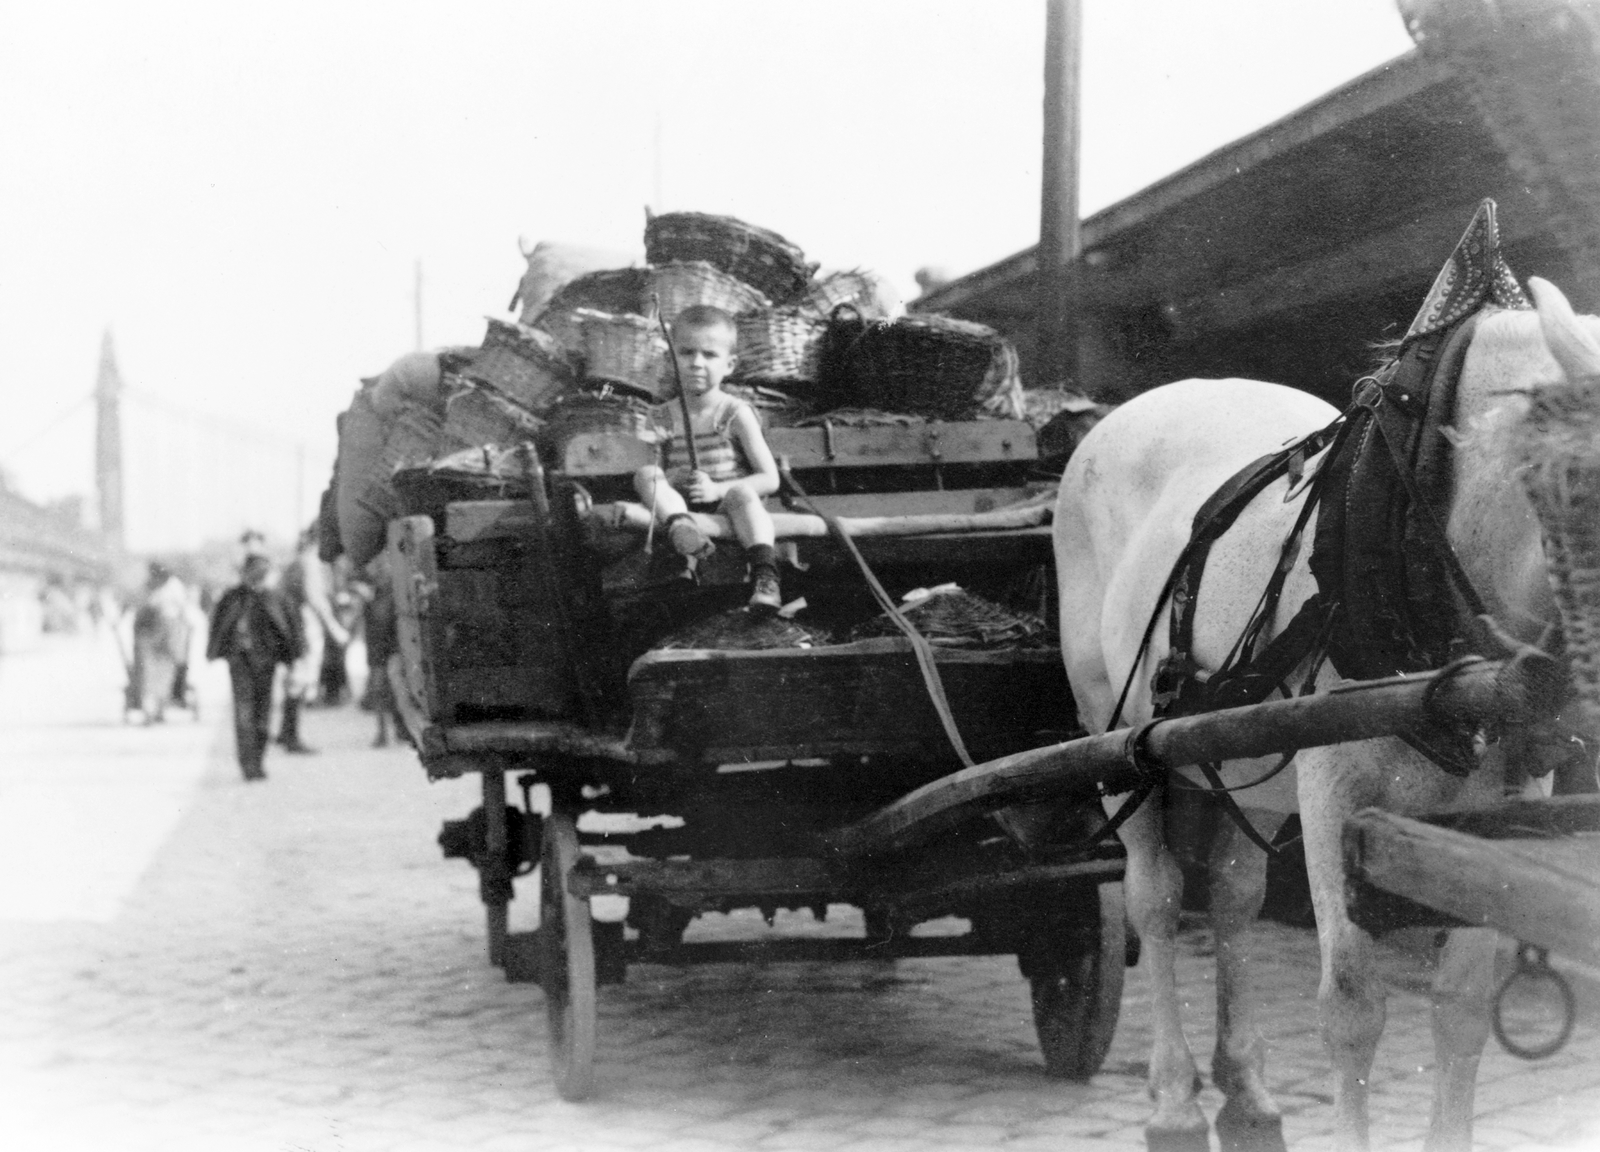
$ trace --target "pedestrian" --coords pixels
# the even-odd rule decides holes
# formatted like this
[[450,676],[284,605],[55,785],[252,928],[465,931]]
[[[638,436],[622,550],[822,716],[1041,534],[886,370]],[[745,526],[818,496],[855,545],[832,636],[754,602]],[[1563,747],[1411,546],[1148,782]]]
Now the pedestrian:
[[317,697],[325,648],[330,641],[341,648],[349,642],[349,634],[336,616],[328,594],[328,572],[317,554],[318,526],[314,523],[300,536],[295,557],[285,569],[281,585],[291,611],[297,616],[304,639],[304,647],[298,658],[290,665],[286,679],[282,717],[277,742],[289,753],[313,754],[316,750],[304,743],[300,733],[300,714]]
[[263,780],[266,776],[262,762],[269,737],[274,678],[278,664],[290,665],[303,654],[305,646],[299,615],[289,607],[281,592],[268,586],[272,568],[270,560],[247,539],[247,550],[241,569],[241,582],[221,595],[211,617],[206,658],[227,660],[232,686],[237,756],[245,781]]
[[186,706],[190,632],[189,602],[187,588],[173,572],[160,562],[151,562],[142,601],[133,618],[133,651],[132,680],[135,687],[129,696],[136,698],[146,724],[163,722],[167,705]]

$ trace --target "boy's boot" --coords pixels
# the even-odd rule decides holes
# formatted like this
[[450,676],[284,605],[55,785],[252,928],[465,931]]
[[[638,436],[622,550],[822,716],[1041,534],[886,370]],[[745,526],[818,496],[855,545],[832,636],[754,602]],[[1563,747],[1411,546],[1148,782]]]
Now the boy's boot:
[[688,513],[677,513],[667,519],[664,526],[670,543],[678,555],[695,560],[702,560],[710,556],[715,549],[714,543],[700,529],[693,516]]
[[316,751],[302,742],[299,732],[299,720],[302,701],[289,696],[284,702],[282,722],[278,742],[288,753],[311,754]]
[[752,577],[752,591],[748,604],[750,611],[763,615],[775,614],[783,604],[778,580],[776,550],[772,545],[754,545],[747,551]]

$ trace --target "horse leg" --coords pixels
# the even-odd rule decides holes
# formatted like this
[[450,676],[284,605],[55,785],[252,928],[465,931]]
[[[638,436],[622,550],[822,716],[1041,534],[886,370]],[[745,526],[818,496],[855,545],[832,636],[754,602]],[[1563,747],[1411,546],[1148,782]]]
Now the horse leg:
[[[1266,1050],[1257,1019],[1257,995],[1252,972],[1253,927],[1265,900],[1267,854],[1248,839],[1232,820],[1222,816],[1209,857],[1210,920],[1215,938],[1217,973],[1217,1038],[1212,1063],[1212,1081],[1227,1099],[1215,1122],[1222,1152],[1277,1152],[1284,1149],[1281,1111],[1265,1085],[1264,1073]],[[1264,836],[1274,830],[1263,827]]]
[[1435,1089],[1426,1152],[1471,1152],[1475,1082],[1481,1055],[1489,1033],[1498,933],[1484,928],[1451,931],[1441,952],[1431,994],[1432,1027],[1436,1056]]
[[1336,755],[1331,749],[1309,749],[1299,753],[1300,804],[1307,867],[1321,948],[1321,976],[1318,994],[1319,1023],[1334,1075],[1335,1149],[1339,1152],[1365,1152],[1368,1148],[1368,1081],[1386,1016],[1386,991],[1376,965],[1372,938],[1347,918],[1341,839],[1344,817],[1363,806],[1338,788],[1339,755],[1351,756],[1351,746],[1343,746]]
[[1184,878],[1175,856],[1167,849],[1162,834],[1161,796],[1156,792],[1118,831],[1126,848],[1125,897],[1128,917],[1140,938],[1145,969],[1151,986],[1152,1040],[1148,1085],[1156,1109],[1145,1129],[1150,1152],[1204,1152],[1209,1146],[1209,1126],[1196,1101],[1199,1090],[1198,1070],[1183,1033],[1175,970],[1177,937]]

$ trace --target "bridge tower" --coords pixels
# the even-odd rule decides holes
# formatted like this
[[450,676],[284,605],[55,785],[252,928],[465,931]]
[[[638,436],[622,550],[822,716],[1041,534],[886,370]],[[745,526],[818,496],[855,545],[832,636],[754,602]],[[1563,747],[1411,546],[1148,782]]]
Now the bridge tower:
[[103,337],[96,389],[96,476],[101,532],[114,550],[121,551],[124,542],[123,472],[120,398],[122,383],[115,359],[111,333],[108,328]]

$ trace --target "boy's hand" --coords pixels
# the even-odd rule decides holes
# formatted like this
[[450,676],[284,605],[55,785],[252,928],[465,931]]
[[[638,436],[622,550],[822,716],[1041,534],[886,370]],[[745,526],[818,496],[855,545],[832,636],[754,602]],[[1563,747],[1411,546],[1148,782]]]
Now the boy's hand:
[[710,479],[708,475],[702,471],[694,471],[689,474],[683,491],[691,502],[703,504],[714,503],[720,500],[724,493],[724,486]]

